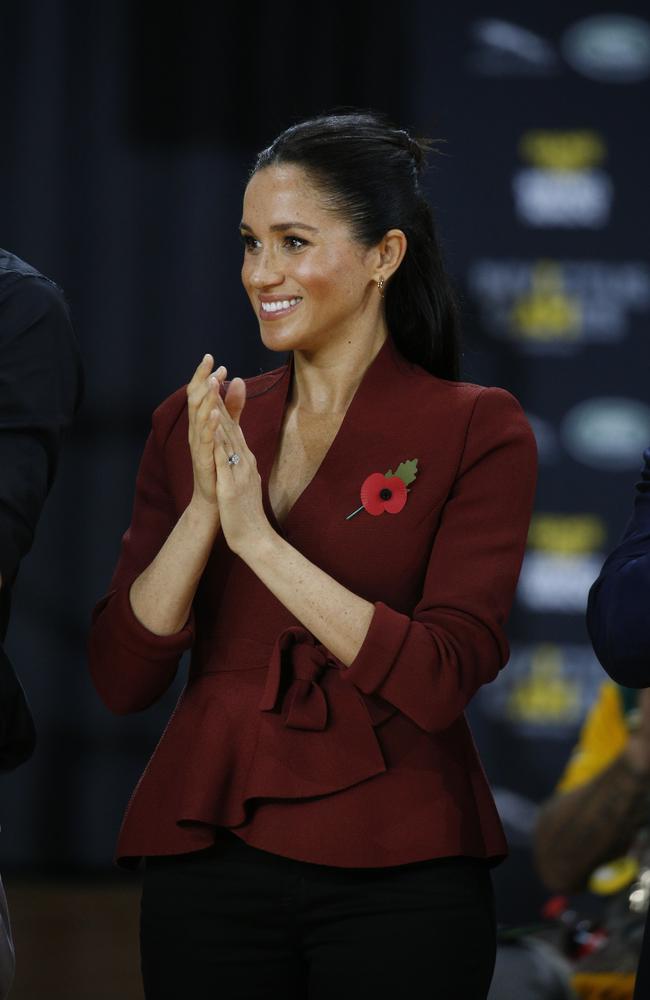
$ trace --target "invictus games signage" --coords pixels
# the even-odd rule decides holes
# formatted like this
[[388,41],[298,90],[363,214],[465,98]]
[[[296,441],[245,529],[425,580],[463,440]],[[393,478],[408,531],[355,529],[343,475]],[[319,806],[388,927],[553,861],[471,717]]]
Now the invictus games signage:
[[561,432],[563,443],[573,458],[580,462],[593,467],[606,470],[639,469],[643,450],[650,445],[650,406],[640,400],[621,397],[599,397],[588,399],[574,406],[563,420]]
[[558,34],[540,31],[537,21],[544,19],[535,16],[533,7],[533,16],[526,19],[533,23],[523,24],[524,13],[516,20],[493,17],[482,17],[471,21],[469,27],[470,49],[465,62],[470,73],[493,78],[505,77],[554,78],[558,76],[576,74],[597,84],[637,84],[650,78],[650,23],[642,18],[614,11],[588,16],[568,25]]
[[[647,234],[650,230],[650,134],[644,125],[650,100],[650,11],[620,13],[615,3],[596,12],[509,5],[487,8],[467,23],[459,97],[448,107],[454,163],[464,173],[450,193],[458,199],[446,234],[458,263],[457,274],[466,305],[466,363],[470,380],[503,385],[518,396],[531,422],[540,456],[538,499],[511,620],[512,658],[495,682],[480,689],[469,707],[471,722],[512,843],[517,843],[517,875],[499,886],[517,904],[500,920],[523,923],[532,918],[531,899],[542,901],[532,859],[527,869],[523,858],[531,839],[534,806],[551,794],[575,746],[581,726],[594,703],[605,676],[588,643],[584,619],[588,593],[608,552],[626,527],[644,450],[650,446],[650,265]],[[431,110],[441,109],[432,71]],[[472,108],[470,131],[455,125]],[[446,70],[446,89],[457,72]],[[444,70],[436,66],[435,83]]]
[[563,130],[538,130],[525,132],[519,143],[519,156],[528,165],[515,172],[512,183],[516,214],[520,221],[529,226],[551,228],[603,228],[609,221],[615,185],[601,166],[607,154],[605,139],[600,133],[587,129]]
[[508,339],[521,350],[534,353],[554,353],[578,350],[588,343],[608,343],[621,341],[628,334],[630,314],[635,312],[647,315],[650,311],[650,267],[643,261],[547,260],[496,259],[482,258],[469,265],[468,287],[487,330],[496,337]]
[[612,12],[593,16],[578,21],[565,31],[561,45],[563,55],[570,66],[583,75],[595,81],[619,84],[637,83],[650,77],[650,24],[642,18]]

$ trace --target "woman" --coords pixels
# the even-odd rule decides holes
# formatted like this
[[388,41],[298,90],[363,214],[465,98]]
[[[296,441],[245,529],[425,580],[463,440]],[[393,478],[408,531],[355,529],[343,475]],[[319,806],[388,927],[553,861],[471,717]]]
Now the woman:
[[109,593],[96,609],[91,642],[93,676],[104,699],[117,713],[144,709],[169,687],[184,649],[193,648],[188,685],[127,810],[117,847],[122,864],[146,857],[141,930],[142,960],[146,997],[387,997],[405,993],[472,1000],[487,993],[494,959],[494,917],[488,866],[506,853],[501,827],[462,712],[478,686],[493,679],[508,658],[504,627],[522,558],[534,488],[534,440],[519,406],[507,392],[458,383],[455,314],[427,203],[418,187],[423,148],[373,114],[319,117],[289,129],[258,157],[246,190],[241,228],[244,245],[243,280],[267,348],[291,353],[288,365],[245,382],[235,377],[223,393],[226,371],[206,355],[189,384],[157,409],[138,477],[133,518]]

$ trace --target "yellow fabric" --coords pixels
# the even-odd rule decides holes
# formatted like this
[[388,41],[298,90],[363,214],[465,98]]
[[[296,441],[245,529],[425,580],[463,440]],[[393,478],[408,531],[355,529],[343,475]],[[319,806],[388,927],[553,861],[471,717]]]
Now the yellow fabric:
[[622,695],[617,685],[611,681],[607,680],[602,683],[597,700],[590,711],[580,733],[579,740],[557,785],[558,790],[564,792],[569,791],[590,781],[614,760],[624,750],[628,737]]
[[[569,791],[586,783],[592,779],[613,761],[624,749],[629,737],[622,694],[617,685],[608,680],[602,683],[597,700],[590,711],[582,728],[579,740],[558,784],[559,791]],[[579,1000],[633,1000],[635,973],[599,972],[573,973],[571,984]],[[632,859],[624,858],[613,861],[595,871],[599,872],[624,866]]]
[[572,975],[571,984],[580,1000],[632,1000],[636,976],[632,973],[602,973],[580,973]]
[[589,879],[588,886],[589,890],[598,895],[608,896],[616,893],[628,886],[635,880],[639,873],[639,861],[628,854],[620,858],[614,859],[597,867],[592,873]]

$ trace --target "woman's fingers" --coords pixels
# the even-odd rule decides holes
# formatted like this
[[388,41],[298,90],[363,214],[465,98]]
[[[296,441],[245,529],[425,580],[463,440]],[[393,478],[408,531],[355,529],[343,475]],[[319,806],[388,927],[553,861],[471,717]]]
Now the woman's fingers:
[[217,402],[220,396],[220,390],[226,370],[222,367],[209,377],[202,391],[203,395],[195,406],[193,412],[190,412],[190,419],[194,424],[202,439],[207,440],[204,434],[205,427],[209,422],[211,413],[217,406]]
[[194,469],[195,490],[211,502],[215,502],[217,493],[217,472],[220,467],[227,467],[227,459],[235,451],[243,458],[252,459],[253,469],[256,464],[247,447],[238,422],[246,402],[246,386],[241,378],[232,379],[224,398],[221,397],[221,387],[227,375],[226,367],[221,366],[213,372],[214,358],[206,353],[187,386],[189,426],[189,440]]
[[187,387],[190,388],[198,382],[206,378],[210,373],[214,364],[214,359],[212,355],[208,353],[206,353],[197,367]]
[[206,353],[196,369],[186,388],[188,399],[196,398],[197,390],[204,385],[213,368],[214,360],[212,354]]
[[229,450],[229,446],[224,433],[223,428],[220,424],[216,427],[214,438],[214,458],[217,468],[222,468],[227,467],[227,459],[233,453]]
[[[259,537],[260,531],[268,522],[264,509],[261,481],[254,455],[248,447],[241,427],[233,420],[225,421],[220,411],[218,424],[214,437],[214,459],[221,526],[227,543],[234,552],[238,552]],[[240,462],[231,466],[228,460],[234,451],[240,456]]]
[[224,419],[222,410],[216,410],[217,416],[215,432],[213,439],[216,448],[222,447],[228,457],[237,450],[233,442],[232,425],[227,423]]
[[[248,448],[240,428],[235,424],[234,429],[225,427],[220,418],[214,436],[214,459],[218,473],[222,478],[221,482],[223,483],[223,475],[226,471],[232,474],[236,480],[236,485],[240,486],[245,481],[246,469],[256,468],[256,463],[254,457]],[[241,461],[236,465],[231,465],[229,460],[233,453],[237,453]]]
[[[256,462],[246,443],[244,436],[238,421],[234,419],[228,411],[224,401],[219,399],[217,403],[218,413],[218,434],[215,438],[215,442],[220,442],[229,456],[234,452],[238,453],[240,457],[250,459],[255,467]],[[239,404],[245,403],[245,386],[243,396],[238,399],[237,404],[238,413],[242,413]]]
[[194,471],[194,488],[202,497],[212,503],[216,503],[216,486],[214,456],[214,434],[218,424],[217,402],[220,396],[220,390],[227,373],[225,367],[221,366],[211,375],[214,361],[211,355],[206,354],[196,370],[187,388],[188,404],[188,436]]
[[[210,361],[203,366],[203,361],[187,387],[188,405],[188,410],[191,417],[196,414],[211,388],[216,385],[220,386],[226,378],[227,372],[225,366],[220,366],[214,373],[210,374],[213,363],[210,356]],[[206,413],[204,412],[201,417],[205,419]]]
[[[206,433],[206,427],[209,423],[211,412],[214,408],[227,372],[225,366],[221,366],[212,374],[208,374],[212,366],[212,360],[210,355],[206,355],[206,364],[201,363],[188,387],[188,409],[191,435],[193,427],[204,440],[208,440],[210,435]],[[207,368],[208,373],[207,377],[203,377]]]
[[239,420],[246,402],[246,387],[244,381],[240,378],[233,379],[228,388],[225,399],[219,397],[216,401],[216,406],[219,411],[221,424],[226,428],[239,427]]
[[229,415],[234,421],[238,423],[246,402],[246,387],[242,378],[235,377],[231,382],[226,393],[224,403]]

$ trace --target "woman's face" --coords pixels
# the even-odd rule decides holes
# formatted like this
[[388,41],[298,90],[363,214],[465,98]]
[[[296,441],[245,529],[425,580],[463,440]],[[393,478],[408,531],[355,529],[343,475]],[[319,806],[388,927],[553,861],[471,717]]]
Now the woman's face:
[[358,322],[373,302],[376,308],[377,292],[373,277],[376,270],[376,253],[355,241],[346,222],[325,206],[323,197],[301,168],[289,164],[263,168],[251,178],[245,193],[241,229],[244,246],[242,281],[259,320],[262,340],[267,348],[278,351],[301,350],[312,352],[350,336]]

